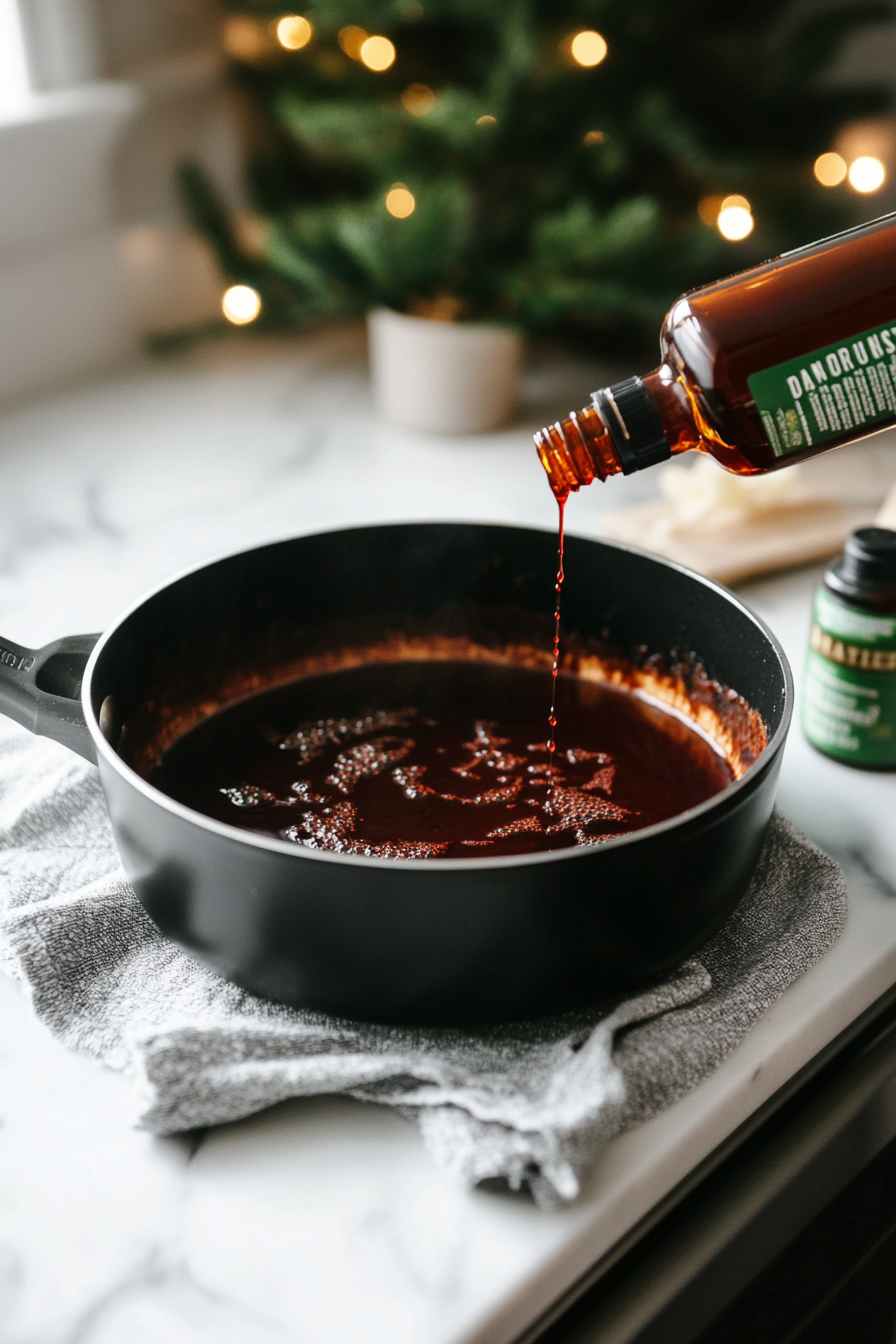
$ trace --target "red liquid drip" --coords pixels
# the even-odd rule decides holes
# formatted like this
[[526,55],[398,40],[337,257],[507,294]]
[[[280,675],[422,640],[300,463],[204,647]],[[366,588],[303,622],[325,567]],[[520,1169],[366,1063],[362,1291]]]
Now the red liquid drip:
[[556,748],[555,733],[557,722],[556,708],[557,702],[557,680],[559,672],[561,599],[564,577],[564,532],[565,510],[569,492],[557,495],[559,517],[558,540],[558,568],[555,586],[556,596],[554,640],[553,645],[552,695],[549,719],[549,733],[547,745],[552,761]]

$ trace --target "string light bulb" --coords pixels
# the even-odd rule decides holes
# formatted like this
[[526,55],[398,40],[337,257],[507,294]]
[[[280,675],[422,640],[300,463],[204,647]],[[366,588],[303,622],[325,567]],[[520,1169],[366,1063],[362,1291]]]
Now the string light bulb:
[[740,195],[731,195],[723,199],[718,214],[716,225],[721,235],[728,241],[740,241],[745,238],[752,232],[754,225],[750,203],[746,198]]
[[703,223],[709,227],[715,227],[717,222],[724,198],[721,194],[711,194],[701,198],[697,207],[697,212]]
[[597,32],[593,30],[583,30],[573,36],[570,46],[571,54],[575,62],[582,67],[593,68],[604,60],[608,51],[607,41]]
[[297,15],[288,15],[283,17],[277,22],[275,30],[278,41],[283,48],[292,51],[299,50],[308,45],[313,34],[313,27],[305,17]]
[[417,117],[424,116],[430,111],[435,102],[435,92],[428,86],[421,83],[413,83],[404,90],[401,96],[401,100],[405,110]]
[[339,31],[337,40],[342,50],[353,60],[361,61],[361,50],[368,37],[368,32],[356,25],[347,25]]
[[882,162],[876,157],[869,155],[857,157],[850,165],[848,172],[848,178],[850,186],[859,193],[865,194],[877,191],[884,183],[886,176],[886,171]]
[[414,211],[416,207],[416,199],[403,183],[395,183],[386,194],[385,203],[387,211],[395,218],[402,219],[409,217]]
[[369,69],[375,72],[382,72],[390,68],[396,59],[396,50],[394,45],[387,37],[375,35],[367,38],[360,47],[360,60]]
[[269,49],[271,42],[269,30],[248,16],[238,15],[231,15],[226,20],[223,31],[223,43],[226,54],[234,60],[252,63],[262,59]]
[[818,182],[825,187],[834,187],[842,183],[847,175],[847,164],[841,155],[835,152],[827,152],[820,155],[815,161],[813,168],[814,174]]
[[237,284],[228,288],[222,297],[222,310],[226,319],[233,324],[239,326],[246,325],[252,322],[259,316],[262,306],[261,298],[258,292],[250,286],[242,284]]

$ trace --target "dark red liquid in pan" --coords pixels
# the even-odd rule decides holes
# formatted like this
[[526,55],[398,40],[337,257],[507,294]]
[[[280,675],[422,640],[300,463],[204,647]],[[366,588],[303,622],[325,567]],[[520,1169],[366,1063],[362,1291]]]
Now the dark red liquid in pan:
[[[628,692],[565,674],[501,664],[433,661],[370,665],[301,681],[234,705],[204,721],[173,745],[150,777],[152,783],[187,806],[232,825],[288,839],[298,845],[353,854],[399,858],[503,856],[595,844],[677,815],[723,789],[733,779],[728,765],[708,742],[676,717]],[[559,731],[553,753],[544,741],[544,709],[552,686]]]

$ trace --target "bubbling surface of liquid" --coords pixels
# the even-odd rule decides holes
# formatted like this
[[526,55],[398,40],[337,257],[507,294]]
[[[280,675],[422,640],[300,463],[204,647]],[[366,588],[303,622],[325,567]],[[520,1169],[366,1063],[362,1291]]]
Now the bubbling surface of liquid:
[[[221,710],[188,732],[167,751],[148,779],[170,797],[212,818],[313,849],[395,859],[496,857],[599,844],[686,811],[723,789],[734,778],[728,763],[699,733],[670,713],[628,691],[569,675],[498,663],[423,661],[373,664],[295,682]],[[544,707],[554,683],[557,725],[556,749],[550,753],[545,740]]]

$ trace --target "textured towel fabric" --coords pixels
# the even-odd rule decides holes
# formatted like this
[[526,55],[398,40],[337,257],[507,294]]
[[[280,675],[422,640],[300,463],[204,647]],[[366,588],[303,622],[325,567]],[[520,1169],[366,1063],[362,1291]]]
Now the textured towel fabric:
[[701,952],[661,983],[612,1007],[478,1032],[394,1029],[328,1018],[265,1002],[220,979],[161,936],[139,905],[120,869],[95,769],[61,749],[0,721],[0,948],[7,968],[24,984],[38,1016],[62,1042],[134,1077],[139,1125],[162,1134],[236,1119],[287,1098],[333,1092],[396,1107],[416,1120],[433,1158],[467,1182],[503,1180],[548,1204],[575,1199],[585,1170],[603,1142],[663,1109],[707,1078],[788,985],[816,962],[839,936],[846,918],[846,893],[838,866],[782,818],[776,816],[753,885],[725,927]]

